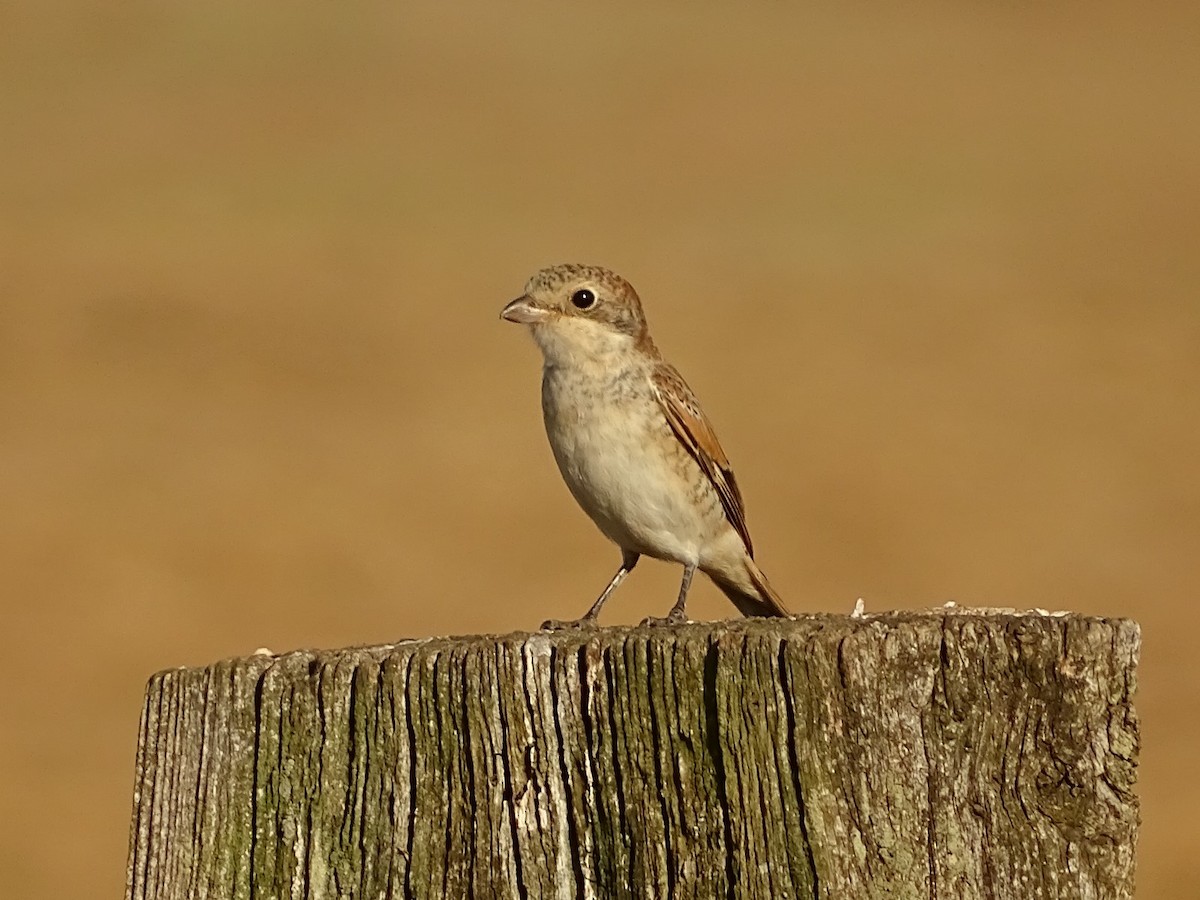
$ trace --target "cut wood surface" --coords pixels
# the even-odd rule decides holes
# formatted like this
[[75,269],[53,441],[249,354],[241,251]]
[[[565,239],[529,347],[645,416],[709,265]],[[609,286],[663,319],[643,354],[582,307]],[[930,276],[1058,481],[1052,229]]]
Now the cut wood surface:
[[1140,631],[1128,620],[955,609],[859,617],[831,616],[406,641],[380,647],[253,656],[154,675],[148,686],[138,749],[128,882],[130,900],[224,897],[899,898],[1127,898],[1133,895],[1138,730],[1133,705]]

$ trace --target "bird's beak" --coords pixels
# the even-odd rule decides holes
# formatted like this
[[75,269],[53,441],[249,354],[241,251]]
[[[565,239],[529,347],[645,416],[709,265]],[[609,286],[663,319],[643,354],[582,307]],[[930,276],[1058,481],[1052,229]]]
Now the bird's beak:
[[534,324],[545,321],[549,316],[549,310],[537,305],[529,296],[523,296],[507,304],[501,312],[500,317],[508,321],[521,324]]

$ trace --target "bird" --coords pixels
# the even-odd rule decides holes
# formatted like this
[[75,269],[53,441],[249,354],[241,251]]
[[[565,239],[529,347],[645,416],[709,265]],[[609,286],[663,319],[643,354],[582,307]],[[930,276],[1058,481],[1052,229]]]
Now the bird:
[[664,359],[651,337],[640,298],[630,283],[609,269],[594,265],[562,264],[541,269],[526,282],[522,295],[502,308],[501,319],[527,326],[543,357],[541,400],[545,428],[558,468],[572,495],[602,533],[621,550],[621,565],[590,608],[577,620],[543,622],[544,631],[593,625],[604,604],[644,555],[684,566],[678,597],[665,617],[644,619],[646,625],[675,625],[687,622],[686,601],[695,571],[705,573],[745,616],[786,617],[791,615],[755,560],[742,496],[727,456],[698,400],[679,372]]

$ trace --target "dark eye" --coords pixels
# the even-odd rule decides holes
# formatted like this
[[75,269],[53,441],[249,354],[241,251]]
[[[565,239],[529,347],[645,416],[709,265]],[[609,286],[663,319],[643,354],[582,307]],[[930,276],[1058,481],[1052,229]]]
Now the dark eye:
[[586,289],[582,289],[575,292],[571,297],[571,302],[576,308],[583,309],[587,309],[594,305],[596,298],[592,291]]

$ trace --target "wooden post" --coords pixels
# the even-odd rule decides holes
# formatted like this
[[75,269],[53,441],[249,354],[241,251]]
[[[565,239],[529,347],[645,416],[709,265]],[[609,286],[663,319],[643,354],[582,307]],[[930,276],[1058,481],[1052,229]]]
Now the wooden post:
[[1132,704],[1140,636],[1135,622],[1075,616],[948,610],[861,617],[809,616],[792,621],[744,620],[661,629],[642,628],[410,641],[384,647],[257,656],[155,674],[148,686],[138,751],[127,895],[132,900],[187,898],[520,898],[1130,898],[1133,894],[1138,728]]

